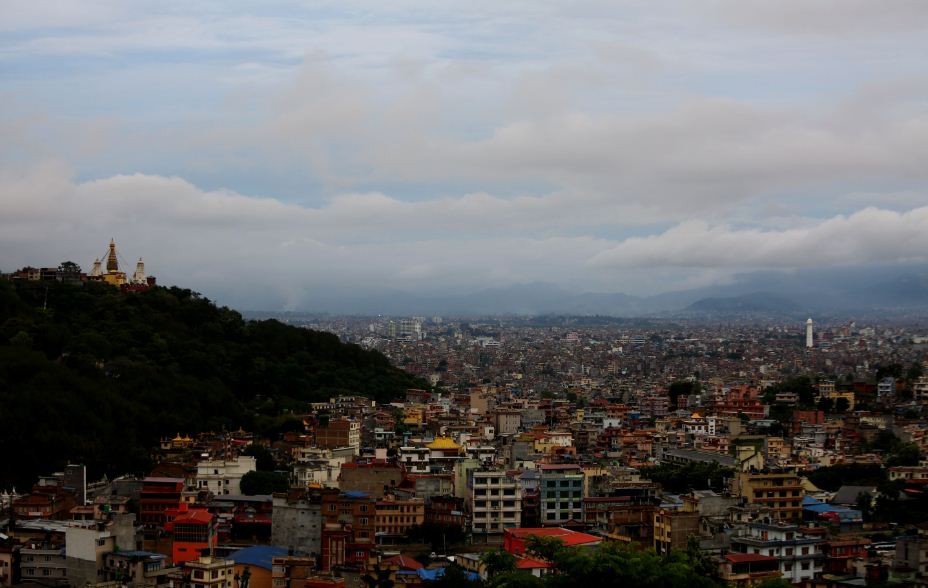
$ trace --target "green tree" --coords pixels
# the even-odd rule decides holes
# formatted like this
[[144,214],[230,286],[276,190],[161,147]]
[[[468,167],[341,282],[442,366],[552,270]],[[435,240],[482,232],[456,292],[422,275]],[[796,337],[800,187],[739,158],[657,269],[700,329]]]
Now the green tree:
[[673,381],[668,388],[668,392],[672,405],[676,405],[680,395],[695,395],[700,393],[700,386],[698,382],[694,381]]
[[243,455],[256,457],[256,470],[263,472],[271,472],[277,469],[276,461],[270,451],[262,445],[252,443],[242,451]]
[[242,478],[240,484],[240,488],[243,495],[260,495],[271,494],[275,492],[287,492],[289,485],[288,478],[286,474],[272,472],[258,471],[253,471],[245,474]]
[[850,404],[847,398],[839,397],[835,402],[834,410],[838,413],[843,413],[847,412],[850,407]]
[[490,582],[490,586],[494,588],[543,588],[546,584],[545,580],[534,575],[527,571],[517,570],[505,572],[493,578]]
[[526,550],[533,555],[547,561],[556,561],[565,548],[564,541],[558,538],[538,535],[530,535],[526,540]]
[[879,485],[888,479],[885,469],[879,465],[871,464],[839,464],[833,466],[821,467],[808,473],[807,477],[814,485],[825,490],[833,492],[845,485]]
[[483,582],[469,580],[466,571],[457,565],[449,565],[444,568],[444,573],[432,584],[433,588],[480,588]]
[[511,554],[501,549],[496,549],[484,553],[481,557],[481,562],[485,567],[487,576],[491,579],[500,574],[515,571],[516,558]]
[[767,578],[762,581],[756,585],[756,588],[793,588],[793,584],[787,580],[783,578]]
[[916,466],[922,458],[922,453],[918,446],[912,443],[901,443],[894,447],[884,463],[887,467],[904,466]]
[[663,557],[650,550],[641,550],[619,543],[605,543],[594,549],[567,549],[562,552],[555,563],[559,573],[547,575],[545,579],[547,588],[572,588],[576,586],[634,586],[638,588],[669,588],[679,586],[691,588],[718,588],[717,584],[710,578],[699,575],[685,552],[675,551]]

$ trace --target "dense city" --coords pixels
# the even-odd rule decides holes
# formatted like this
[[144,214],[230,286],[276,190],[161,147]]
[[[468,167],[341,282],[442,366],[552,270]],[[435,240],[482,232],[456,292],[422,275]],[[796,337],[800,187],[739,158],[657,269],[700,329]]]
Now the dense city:
[[625,320],[590,317],[458,319],[400,317],[304,319],[282,316],[282,321],[335,333],[343,340],[382,352],[397,366],[428,384],[385,403],[370,399],[363,389],[283,412],[280,430],[272,438],[244,430],[164,432],[147,475],[92,479],[80,462],[37,479],[33,487],[3,491],[4,534],[0,536],[0,579],[4,585],[254,588],[373,586],[521,585],[571,573],[586,552],[667,562],[681,555],[705,577],[729,586],[923,586],[928,579],[927,427],[922,413],[928,398],[928,338],[922,324],[748,320]]

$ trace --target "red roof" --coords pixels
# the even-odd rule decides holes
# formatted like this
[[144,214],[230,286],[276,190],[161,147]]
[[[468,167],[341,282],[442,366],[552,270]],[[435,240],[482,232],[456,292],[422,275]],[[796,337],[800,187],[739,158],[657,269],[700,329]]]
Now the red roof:
[[729,561],[733,563],[762,562],[778,560],[775,557],[758,554],[747,554],[735,553],[726,555],[725,558]]
[[548,562],[527,557],[523,557],[518,559],[516,563],[516,569],[525,569],[552,568],[554,565]]
[[526,538],[530,536],[536,536],[553,537],[562,540],[565,546],[571,546],[582,545],[601,542],[600,538],[589,534],[573,531],[564,528],[552,527],[545,527],[543,528],[518,528],[506,529],[505,532],[519,538]]
[[418,570],[424,568],[423,564],[414,559],[408,558],[401,554],[387,559],[384,561],[391,563],[396,563],[402,570]]
[[174,525],[181,524],[198,524],[207,525],[211,523],[213,519],[213,515],[207,511],[201,510],[192,510],[178,515],[173,521]]

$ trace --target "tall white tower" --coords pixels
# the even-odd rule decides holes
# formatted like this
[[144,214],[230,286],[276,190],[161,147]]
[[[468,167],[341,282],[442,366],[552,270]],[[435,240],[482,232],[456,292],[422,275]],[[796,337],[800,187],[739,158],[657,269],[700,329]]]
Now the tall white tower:
[[813,328],[813,321],[810,317],[806,323],[806,347],[811,349],[814,345]]

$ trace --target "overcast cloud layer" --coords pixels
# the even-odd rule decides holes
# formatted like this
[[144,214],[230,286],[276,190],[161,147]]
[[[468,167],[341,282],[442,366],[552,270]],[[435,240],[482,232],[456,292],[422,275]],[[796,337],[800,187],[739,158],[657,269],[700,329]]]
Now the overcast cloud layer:
[[458,5],[426,2],[345,2],[160,2],[19,2],[0,7],[0,271],[73,259],[87,268],[115,236],[127,261],[142,256],[162,282],[182,284],[240,308],[311,308],[314,295],[387,289],[417,292],[448,292],[544,281],[579,290],[644,294],[715,283],[741,271],[928,261],[928,4],[919,0],[818,0],[671,2],[470,2]]

